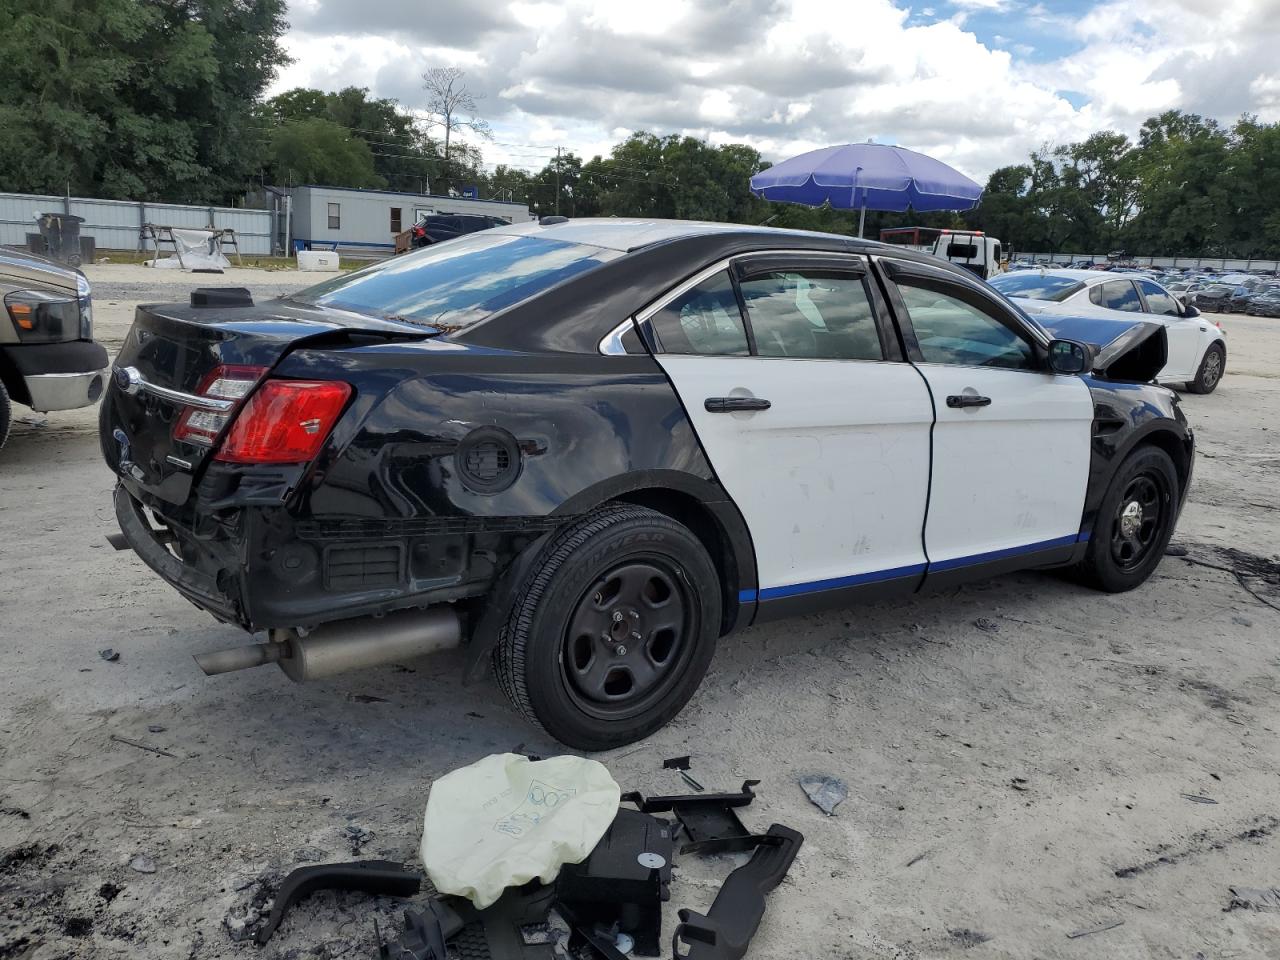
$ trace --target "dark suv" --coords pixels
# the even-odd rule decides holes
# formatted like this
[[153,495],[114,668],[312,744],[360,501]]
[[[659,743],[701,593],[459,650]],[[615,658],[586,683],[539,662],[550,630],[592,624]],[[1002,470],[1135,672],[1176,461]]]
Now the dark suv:
[[412,227],[412,241],[414,247],[423,247],[459,236],[495,227],[508,225],[509,221],[497,217],[477,215],[432,214],[423,217]]

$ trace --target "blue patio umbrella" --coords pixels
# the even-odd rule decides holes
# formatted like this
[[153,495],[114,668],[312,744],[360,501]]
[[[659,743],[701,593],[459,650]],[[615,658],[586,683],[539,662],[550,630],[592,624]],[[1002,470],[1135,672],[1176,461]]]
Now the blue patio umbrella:
[[940,160],[901,147],[871,143],[860,143],[826,147],[793,157],[755,175],[750,182],[751,192],[762,199],[816,206],[828,203],[835,208],[861,210],[858,236],[862,235],[866,209],[903,212],[910,208],[918,212],[962,211],[974,208],[981,198],[982,187]]

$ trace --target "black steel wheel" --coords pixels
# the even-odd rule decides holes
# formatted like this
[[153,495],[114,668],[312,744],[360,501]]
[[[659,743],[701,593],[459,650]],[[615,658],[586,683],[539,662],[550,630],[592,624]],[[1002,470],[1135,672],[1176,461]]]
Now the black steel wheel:
[[1220,382],[1225,371],[1225,350],[1220,343],[1214,343],[1207,349],[1195,378],[1187,386],[1190,391],[1199,394],[1207,394],[1213,392]]
[[570,697],[585,713],[605,719],[621,719],[641,714],[653,701],[660,700],[679,678],[680,671],[692,651],[689,634],[696,620],[685,580],[657,557],[650,561],[630,561],[608,570],[583,592],[565,633],[561,663],[563,679]]
[[1172,502],[1168,491],[1161,488],[1165,478],[1158,470],[1150,469],[1138,474],[1131,479],[1119,500],[1111,525],[1111,556],[1118,569],[1128,571],[1136,568],[1144,562],[1163,527],[1164,514],[1171,508]]
[[547,544],[515,596],[494,652],[494,672],[505,694],[524,716],[570,747],[586,750],[604,750],[636,741],[659,729],[681,710],[699,685],[713,656],[721,619],[721,592],[719,574],[699,539],[688,529],[660,512],[625,504],[610,504],[566,527]]
[[1144,583],[1159,563],[1175,527],[1181,496],[1177,470],[1168,453],[1158,447],[1143,445],[1131,452],[1117,469],[1099,507],[1088,549],[1076,572],[1082,581],[1108,592],[1123,592]]

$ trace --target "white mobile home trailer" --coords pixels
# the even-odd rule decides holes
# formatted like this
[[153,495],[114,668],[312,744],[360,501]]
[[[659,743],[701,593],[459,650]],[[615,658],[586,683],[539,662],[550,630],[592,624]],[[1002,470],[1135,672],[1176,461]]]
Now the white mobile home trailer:
[[535,219],[526,204],[378,190],[313,186],[290,187],[292,248],[334,249],[347,256],[388,256],[394,252],[396,234],[407,229],[424,214],[473,214],[497,217],[510,222],[523,222]]

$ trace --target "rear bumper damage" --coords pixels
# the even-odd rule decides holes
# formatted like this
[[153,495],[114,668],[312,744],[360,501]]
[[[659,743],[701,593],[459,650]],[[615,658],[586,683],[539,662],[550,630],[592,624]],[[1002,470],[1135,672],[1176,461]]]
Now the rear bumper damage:
[[247,631],[313,628],[324,623],[472,599],[489,593],[500,573],[524,547],[560,522],[560,518],[459,517],[382,520],[353,518],[297,520],[281,502],[280,492],[293,486],[288,478],[255,477],[255,484],[241,482],[234,497],[212,495],[221,484],[207,475],[192,503],[180,509],[148,495],[125,478],[115,489],[115,511],[125,541],[149,567],[198,607]]

